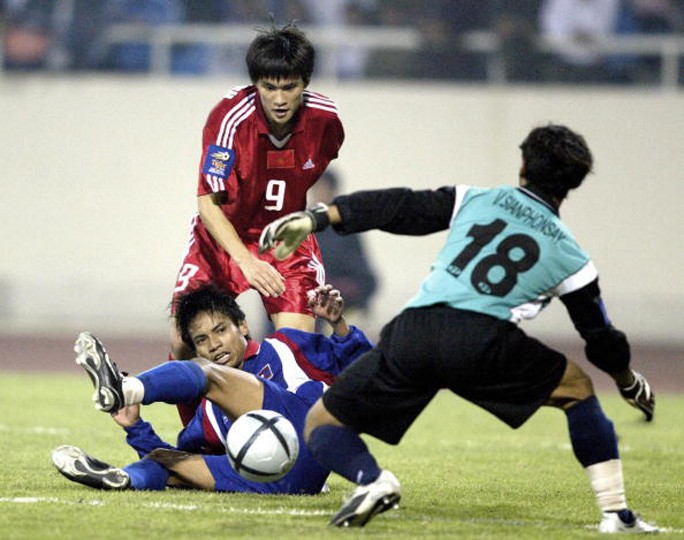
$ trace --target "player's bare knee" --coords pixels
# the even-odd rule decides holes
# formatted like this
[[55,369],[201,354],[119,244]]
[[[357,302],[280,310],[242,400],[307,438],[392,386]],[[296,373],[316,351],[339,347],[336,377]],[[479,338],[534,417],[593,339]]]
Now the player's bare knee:
[[343,424],[329,412],[323,403],[322,399],[319,399],[311,408],[307,413],[304,431],[304,440],[308,443],[311,433],[318,427],[325,425],[342,426]]
[[311,433],[314,429],[320,425],[320,413],[319,409],[323,406],[319,400],[308,410],[305,420],[305,424],[303,432],[304,439],[307,444],[310,438]]
[[206,359],[200,357],[192,358],[192,362],[199,366],[202,370],[206,378],[206,394],[210,394],[211,390],[219,387],[226,382],[230,368],[212,362]]
[[569,360],[565,372],[557,388],[554,390],[546,404],[558,408],[566,409],[577,403],[594,395],[594,391],[593,384],[590,378],[578,365]]

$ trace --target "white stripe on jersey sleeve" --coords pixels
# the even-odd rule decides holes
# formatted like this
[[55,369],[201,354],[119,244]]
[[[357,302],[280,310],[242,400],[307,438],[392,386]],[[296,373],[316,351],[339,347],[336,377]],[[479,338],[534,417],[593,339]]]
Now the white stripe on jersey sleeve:
[[214,409],[211,402],[205,399],[203,403],[205,410],[205,414],[211,425],[215,433],[224,446],[226,443],[225,438],[220,428],[219,420],[215,417]]
[[213,193],[222,192],[220,191],[225,191],[225,184],[223,178],[217,176],[209,175],[205,175],[205,179]]
[[236,96],[239,92],[248,87],[246,86],[248,85],[243,85],[241,86],[236,86],[232,87],[229,91],[224,94],[223,98],[230,99],[231,99]]
[[574,274],[568,277],[552,290],[552,293],[557,296],[561,296],[579,289],[595,280],[598,276],[597,270],[590,259],[581,269]]
[[[223,147],[232,148],[235,133],[238,125],[246,118],[255,111],[254,100],[254,95],[248,95],[234,107],[227,112],[222,121],[216,140],[216,144]],[[223,178],[213,175],[205,175],[205,180],[214,194],[225,190],[225,182]]]
[[253,100],[253,95],[248,95],[226,113],[222,119],[221,126],[218,132],[215,143],[221,146],[226,136],[226,132],[229,128],[229,124],[236,115],[241,114],[246,107],[248,107]]
[[240,108],[233,109],[225,116],[230,118],[227,123],[222,124],[222,129],[225,125],[225,130],[222,136],[219,135],[221,141],[220,145],[229,148],[233,149],[233,142],[237,128],[245,119],[255,112],[256,108],[254,104],[254,96],[249,96],[246,103],[240,105]]
[[326,105],[331,107],[336,108],[336,102],[333,100],[327,97],[322,94],[310,91],[305,91],[304,93],[305,97],[305,101],[322,104],[322,105]]
[[336,103],[332,100],[320,94],[309,92],[305,92],[304,106],[338,114]]
[[232,122],[227,133],[228,133],[228,138],[227,142],[224,146],[229,148],[233,148],[234,140],[239,124],[243,122],[247,118],[255,112],[256,108],[252,102],[251,106],[244,111],[241,115]]
[[294,393],[301,385],[311,380],[302,369],[298,365],[293,353],[283,342],[273,338],[267,338],[264,340],[273,346],[281,361],[283,376],[287,386],[287,390]]
[[322,106],[317,104],[311,103],[307,101],[305,104],[306,107],[322,110],[329,112],[331,112],[337,114],[337,109],[333,107]]
[[455,201],[451,219],[452,222],[456,215],[459,210],[462,203],[467,192],[471,187],[470,185],[461,184],[455,186]]
[[529,320],[534,319],[549,302],[551,298],[545,295],[541,295],[537,300],[528,302],[510,309],[511,316],[508,321],[517,324],[524,320]]

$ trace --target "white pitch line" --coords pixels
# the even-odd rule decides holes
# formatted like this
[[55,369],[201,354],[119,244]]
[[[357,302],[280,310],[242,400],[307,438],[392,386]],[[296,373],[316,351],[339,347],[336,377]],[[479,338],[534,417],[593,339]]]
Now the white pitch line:
[[24,433],[44,435],[65,435],[69,433],[68,429],[39,426],[17,427],[9,426],[4,424],[0,424],[0,432],[20,433]]
[[71,505],[83,505],[83,504],[91,506],[103,506],[104,502],[100,500],[95,500],[87,501],[83,500],[75,501],[67,501],[52,497],[0,497],[0,503],[30,504],[49,503]]
[[[301,510],[281,507],[272,509],[259,508],[221,507],[219,508],[211,508],[211,512],[252,515],[280,515],[309,517],[330,516],[330,511],[314,510]],[[70,501],[52,497],[0,497],[0,503],[21,504],[37,504],[41,503],[71,505],[105,506],[105,502],[101,500],[86,500]],[[469,523],[486,523],[490,524],[532,528],[560,528],[555,525],[551,526],[539,521],[488,519],[471,518],[458,520]],[[130,505],[147,508],[194,512],[201,511],[206,508],[199,505],[186,505],[171,503],[139,503],[135,501],[131,501]],[[660,533],[667,533],[680,534],[684,533],[684,529],[660,527]],[[589,530],[598,530],[596,525],[587,525],[582,528]]]
[[[262,515],[318,516],[328,516],[330,512],[326,511],[293,509],[287,508],[276,508],[272,509],[260,508],[220,507],[222,508],[211,508],[211,512],[243,514]],[[70,501],[52,497],[0,497],[0,503],[29,504],[38,504],[42,503],[53,504],[76,505],[103,506],[107,503],[101,500],[87,500],[81,499],[77,501]],[[131,501],[131,505],[135,505],[138,508],[167,509],[177,511],[187,511],[191,512],[204,510],[209,508],[198,505],[187,505],[171,503],[154,502],[148,503],[139,503],[135,501]]]

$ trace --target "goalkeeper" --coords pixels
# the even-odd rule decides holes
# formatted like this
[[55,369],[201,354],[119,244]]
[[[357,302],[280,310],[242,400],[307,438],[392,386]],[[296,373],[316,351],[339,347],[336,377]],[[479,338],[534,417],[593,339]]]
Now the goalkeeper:
[[579,187],[592,168],[594,159],[583,137],[564,126],[550,125],[533,129],[521,145],[522,159],[518,187],[479,188],[463,185],[430,190],[391,189],[359,192],[335,198],[330,207],[319,206],[283,217],[267,226],[261,234],[260,250],[275,249],[276,258],[286,258],[310,232],[333,226],[341,235],[376,229],[402,235],[424,235],[448,229],[447,240],[417,294],[383,329],[377,346],[348,368],[308,412],[305,434],[308,446],[319,463],[358,485],[355,492],[332,519],[333,526],[364,526],[374,515],[394,507],[401,497],[401,486],[391,472],[380,468],[359,435],[364,432],[391,444],[396,444],[439,390],[445,388],[486,410],[513,428],[519,427],[543,405],[559,408],[565,413],[573,452],[587,473],[601,513],[600,533],[658,531],[628,509],[616,434],[611,421],[605,416],[588,375],[573,361],[523,332],[516,323],[533,318],[556,296],[563,302],[575,327],[584,340],[587,359],[614,379],[622,396],[652,421],[656,399],[645,378],[630,368],[630,349],[626,335],[611,324],[601,297],[597,269],[559,217],[559,208],[570,190]]

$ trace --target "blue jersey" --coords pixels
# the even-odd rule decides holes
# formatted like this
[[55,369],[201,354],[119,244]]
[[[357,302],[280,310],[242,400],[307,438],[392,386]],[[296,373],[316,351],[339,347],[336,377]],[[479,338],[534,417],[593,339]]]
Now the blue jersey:
[[535,317],[552,298],[577,290],[597,278],[597,272],[588,255],[581,249],[570,231],[561,221],[555,209],[527,189],[507,186],[495,188],[481,188],[459,185],[456,189],[456,197],[447,240],[416,296],[410,300],[406,307],[423,307],[442,303],[458,309],[483,313],[499,319],[515,322]]
[[[349,334],[342,338],[333,335],[329,337],[293,329],[282,329],[268,337],[260,345],[250,341],[247,350],[243,370],[263,379],[264,397],[262,408],[279,412],[291,421],[297,431],[300,441],[300,453],[294,468],[279,481],[268,483],[251,482],[238,475],[232,468],[225,454],[225,439],[232,422],[220,408],[204,399],[194,417],[180,433],[175,449],[202,454],[215,480],[217,491],[263,493],[311,494],[320,492],[329,473],[314,460],[304,442],[303,431],[306,413],[340,372],[363,353],[373,347],[363,332],[352,326]],[[140,420],[135,426],[126,429],[128,443],[143,457],[156,448],[175,448],[159,438],[149,423]]]

